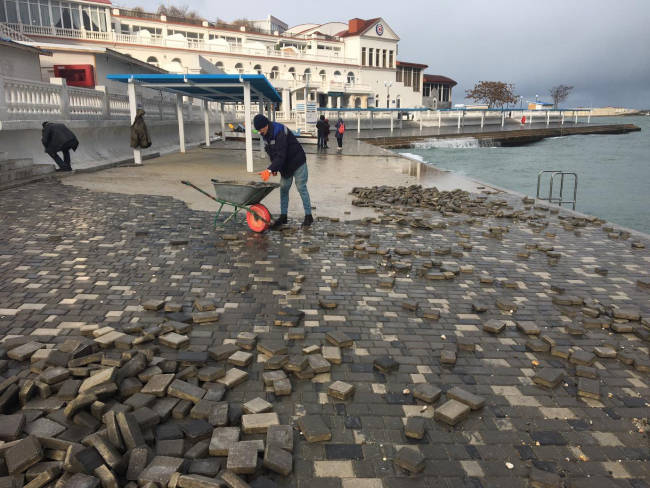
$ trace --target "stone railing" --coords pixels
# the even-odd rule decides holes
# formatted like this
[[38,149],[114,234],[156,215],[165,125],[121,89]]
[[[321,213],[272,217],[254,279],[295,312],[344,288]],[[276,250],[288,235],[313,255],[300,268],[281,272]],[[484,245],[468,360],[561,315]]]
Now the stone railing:
[[[129,102],[127,94],[111,92],[107,87],[101,86],[91,89],[67,86],[65,80],[60,78],[52,78],[50,83],[10,78],[0,76],[0,122],[8,121],[53,120],[117,120],[130,118]],[[176,96],[148,88],[136,87],[137,103],[145,108],[149,119],[176,120]],[[201,116],[201,101],[184,99],[183,106],[185,120],[199,120]],[[210,104],[211,118],[214,118],[214,106]]]

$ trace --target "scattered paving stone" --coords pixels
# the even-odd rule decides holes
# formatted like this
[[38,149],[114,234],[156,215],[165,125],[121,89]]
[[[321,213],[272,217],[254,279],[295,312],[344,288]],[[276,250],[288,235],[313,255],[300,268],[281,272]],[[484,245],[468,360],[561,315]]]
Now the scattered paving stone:
[[463,351],[474,352],[476,349],[476,345],[475,340],[469,337],[457,337],[457,342],[458,349]]
[[274,445],[282,449],[292,452],[293,450],[293,429],[287,425],[272,425],[267,428],[266,444],[267,446]]
[[477,301],[473,301],[472,304],[472,311],[476,312],[477,313],[483,313],[487,311],[488,310],[488,306],[484,303]]
[[332,364],[341,364],[342,360],[341,352],[339,347],[331,346],[323,346],[321,350],[322,350],[322,354],[325,360]]
[[351,347],[353,344],[353,340],[348,336],[344,333],[340,331],[334,331],[332,332],[328,332],[325,337],[328,342],[335,346],[340,348]]
[[579,378],[577,392],[578,396],[600,400],[600,388],[599,381],[597,380],[585,378]]
[[204,389],[181,380],[175,379],[169,384],[167,394],[173,397],[197,403],[205,396],[206,392]]
[[243,404],[243,409],[244,413],[249,414],[257,414],[272,411],[273,405],[265,400],[259,397],[258,397]]
[[257,344],[257,351],[270,357],[283,355],[287,354],[288,350],[287,346],[282,343],[262,342]]
[[164,300],[154,299],[148,299],[143,302],[142,303],[142,307],[146,310],[156,311],[161,309],[163,308],[165,304]]
[[421,400],[427,403],[433,403],[437,401],[441,395],[441,389],[435,386],[425,383],[419,383],[414,386],[413,390],[413,394],[414,398]]
[[39,342],[31,341],[10,350],[7,354],[8,357],[17,361],[25,361],[29,359],[34,353],[45,346]]
[[621,319],[633,321],[639,321],[641,316],[639,309],[628,307],[618,308],[613,310],[613,315],[615,319]]
[[291,381],[287,378],[281,378],[273,381],[272,386],[275,396],[284,396],[291,395],[292,391],[292,386]]
[[160,344],[176,349],[183,347],[189,343],[189,337],[184,335],[177,334],[176,332],[170,332],[170,333],[163,335],[158,338]]
[[138,478],[138,483],[142,486],[148,482],[156,483],[160,486],[167,486],[174,472],[178,472],[183,464],[184,460],[182,458],[162,456],[156,456],[143,471]]
[[506,328],[507,322],[503,320],[490,319],[483,324],[483,330],[490,333],[494,334],[498,334],[502,332]]
[[617,354],[616,350],[612,347],[595,347],[594,350],[594,354],[600,358],[616,358]]
[[434,417],[435,419],[446,423],[453,426],[468,416],[471,409],[469,405],[460,402],[454,399],[450,399],[443,404],[434,411]]
[[449,364],[454,365],[456,362],[456,352],[451,350],[446,349],[441,351],[441,355],[440,360],[442,364]]
[[406,437],[417,439],[423,439],[425,432],[425,419],[422,417],[417,417],[413,416],[408,418],[405,427],[405,433]]
[[454,387],[449,390],[446,393],[447,398],[454,399],[462,403],[464,403],[470,406],[472,410],[477,410],[482,408],[485,404],[485,399],[479,396],[473,394],[461,388],[457,387]]
[[243,351],[238,351],[229,357],[227,362],[236,366],[242,367],[246,367],[251,363],[253,358],[253,354]]
[[375,268],[371,266],[364,265],[362,266],[357,266],[356,271],[359,274],[373,274],[377,273]]
[[230,448],[239,442],[240,434],[240,429],[237,427],[218,427],[213,432],[209,447],[209,454],[212,456],[227,456]]
[[583,365],[577,365],[576,368],[576,376],[581,377],[593,379],[597,379],[598,377],[598,373],[596,369],[596,368],[591,367]]
[[274,444],[272,445],[267,445],[264,452],[263,466],[270,470],[282,475],[287,476],[293,471],[293,457],[291,453]]
[[313,370],[315,374],[326,373],[331,370],[331,366],[330,362],[325,359],[321,354],[312,354],[307,357],[307,362],[309,367]]
[[325,424],[320,416],[316,415],[306,415],[298,419],[298,425],[306,440],[311,443],[331,440],[332,436],[330,429]]
[[278,370],[284,367],[287,363],[290,358],[286,355],[274,355],[264,362],[264,370]]
[[545,341],[535,338],[531,338],[526,341],[525,344],[526,349],[533,352],[546,352],[550,351],[550,345]]
[[388,374],[399,369],[399,363],[389,356],[383,356],[373,360],[373,367],[384,374]]
[[559,475],[538,469],[532,466],[529,476],[529,486],[532,488],[560,488],[561,484],[561,479]]
[[595,359],[595,355],[586,351],[580,350],[574,350],[569,358],[569,362],[573,364],[580,365],[590,366],[594,363]]
[[274,425],[280,425],[278,414],[274,412],[269,413],[263,413],[242,415],[241,422],[243,432],[248,434],[261,433],[266,433],[269,426]]
[[234,344],[224,344],[208,349],[209,356],[216,361],[220,361],[226,359],[239,350],[239,347]]
[[255,472],[257,465],[258,452],[256,444],[251,441],[240,441],[231,446],[228,451],[227,465],[227,469],[238,474],[251,474]]
[[405,470],[411,473],[418,473],[424,470],[425,464],[425,458],[418,450],[408,447],[402,447],[397,453],[393,461],[396,466]]
[[220,318],[220,314],[215,310],[211,311],[201,312],[196,312],[192,314],[192,321],[196,324],[203,324],[217,322]]
[[39,462],[43,457],[43,451],[40,443],[36,437],[32,436],[28,436],[6,449],[4,456],[7,470],[10,475],[22,472]]
[[194,302],[194,307],[198,312],[202,312],[213,311],[217,309],[216,305],[213,300],[209,299],[196,299]]
[[510,300],[503,298],[498,298],[495,303],[498,309],[503,311],[510,312],[517,312],[518,308],[516,303]]
[[517,321],[516,323],[518,330],[527,335],[538,335],[542,332],[535,322],[529,321]]
[[[26,419],[24,413],[19,413],[11,415],[0,415],[0,441],[12,441],[18,439],[25,425]],[[45,419],[39,419],[35,422],[39,420],[47,420]]]
[[174,379],[175,375],[173,374],[158,374],[153,376],[148,380],[147,384],[142,387],[141,393],[153,395],[157,397],[163,397],[167,394],[167,390],[169,386]]
[[235,368],[231,368],[227,370],[225,375],[217,380],[221,384],[225,385],[226,388],[231,389],[247,380],[248,378],[248,372]]
[[559,369],[551,368],[543,368],[536,373],[536,374],[532,379],[534,383],[538,385],[543,387],[552,389],[558,386],[564,377],[564,371]]
[[284,370],[294,372],[299,372],[303,370],[307,367],[308,363],[308,357],[301,355],[292,355],[288,357],[288,360],[284,366]]
[[355,388],[353,385],[341,381],[337,381],[328,386],[328,394],[334,398],[341,400],[346,400],[354,394]]

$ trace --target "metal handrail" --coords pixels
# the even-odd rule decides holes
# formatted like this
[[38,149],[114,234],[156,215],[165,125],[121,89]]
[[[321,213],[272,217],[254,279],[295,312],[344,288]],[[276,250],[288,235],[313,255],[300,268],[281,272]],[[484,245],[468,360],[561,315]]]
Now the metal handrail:
[[[575,210],[577,198],[578,175],[574,172],[569,172],[562,170],[543,170],[538,173],[536,199],[546,201],[550,203],[554,203],[561,207],[564,204],[571,204],[573,210]],[[567,176],[573,176],[574,180],[573,189],[573,198],[570,200],[564,200],[563,190],[564,192],[564,177]],[[542,196],[540,193],[542,176],[547,173],[550,173],[549,188],[549,192],[547,197]],[[554,179],[559,175],[560,177],[560,185],[559,196],[553,196]]]

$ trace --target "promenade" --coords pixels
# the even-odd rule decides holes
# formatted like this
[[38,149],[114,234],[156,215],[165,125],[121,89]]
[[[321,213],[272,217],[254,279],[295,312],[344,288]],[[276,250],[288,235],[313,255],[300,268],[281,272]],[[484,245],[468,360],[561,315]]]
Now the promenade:
[[[291,190],[290,224],[284,231],[253,234],[241,221],[214,230],[214,202],[178,182],[184,178],[212,193],[210,178],[245,182],[258,177],[244,172],[243,153],[236,149],[199,149],[146,161],[142,167],[121,167],[67,176],[0,192],[0,333],[3,337],[0,404],[20,427],[0,445],[11,471],[20,477],[26,471],[11,457],[29,441],[16,441],[30,433],[44,449],[30,466],[61,462],[60,451],[103,444],[90,434],[115,427],[108,410],[138,421],[118,426],[122,435],[140,430],[141,471],[128,444],[99,451],[97,477],[111,481],[167,484],[174,472],[223,477],[229,486],[334,488],[451,487],[645,487],[650,479],[648,456],[650,238],[630,235],[611,224],[541,205],[364,145],[349,144],[341,155],[308,153],[309,184],[316,221],[310,230],[301,231],[302,210],[295,188]],[[409,200],[391,201],[385,190],[350,193],[354,187],[434,185],[453,194],[409,190]],[[63,408],[81,396],[68,381],[93,379],[94,402]],[[59,361],[53,358],[82,358],[102,352],[92,363]],[[279,191],[263,202],[277,215]],[[267,159],[255,159],[256,168],[265,168]],[[143,363],[140,369],[130,367],[135,357]],[[30,379],[38,385],[22,395]],[[114,366],[119,373],[100,380]]]

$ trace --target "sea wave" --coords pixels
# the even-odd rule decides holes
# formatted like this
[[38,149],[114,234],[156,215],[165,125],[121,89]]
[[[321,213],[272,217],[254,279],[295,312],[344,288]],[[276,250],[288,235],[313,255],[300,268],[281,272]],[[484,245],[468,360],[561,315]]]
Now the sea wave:
[[434,138],[421,141],[412,143],[412,148],[423,149],[439,148],[450,149],[469,149],[485,147],[498,147],[500,144],[488,139],[478,139],[471,137],[465,137],[461,138]]

